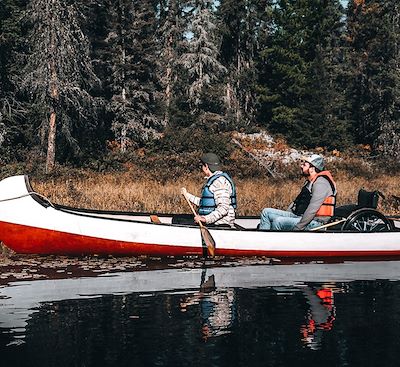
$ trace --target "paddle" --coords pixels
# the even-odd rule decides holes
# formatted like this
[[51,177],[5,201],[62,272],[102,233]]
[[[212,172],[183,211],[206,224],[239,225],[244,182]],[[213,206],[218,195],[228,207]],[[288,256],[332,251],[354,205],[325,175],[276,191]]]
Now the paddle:
[[[215,251],[215,242],[213,238],[208,230],[203,224],[201,221],[199,223],[202,239],[206,245],[209,253],[213,258]],[[192,204],[189,200],[187,196],[183,193],[183,197],[184,196],[192,211],[195,217],[197,214],[194,209]]]
[[310,231],[316,231],[321,229],[330,227],[343,222],[347,220],[347,218],[343,218],[343,219],[333,222],[322,225],[321,226],[310,229]]

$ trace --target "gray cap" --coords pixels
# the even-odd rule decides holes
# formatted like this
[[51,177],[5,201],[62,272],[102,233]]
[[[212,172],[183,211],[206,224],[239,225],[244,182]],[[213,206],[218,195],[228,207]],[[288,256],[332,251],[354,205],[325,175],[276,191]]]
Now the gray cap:
[[324,170],[325,166],[324,158],[320,155],[316,154],[313,154],[309,156],[303,156],[302,159],[303,160],[310,163],[313,166],[319,170],[322,171]]
[[214,153],[213,153],[209,152],[211,153],[206,153],[201,156],[201,162],[206,163],[212,172],[222,169],[221,168],[221,163],[218,156]]

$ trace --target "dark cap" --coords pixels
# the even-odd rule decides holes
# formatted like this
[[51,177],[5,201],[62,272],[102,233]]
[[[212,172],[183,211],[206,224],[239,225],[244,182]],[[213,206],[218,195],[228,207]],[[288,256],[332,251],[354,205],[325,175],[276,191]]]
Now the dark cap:
[[216,154],[212,153],[206,153],[201,156],[201,162],[202,162],[208,165],[211,171],[213,172],[221,169],[221,163],[218,156]]

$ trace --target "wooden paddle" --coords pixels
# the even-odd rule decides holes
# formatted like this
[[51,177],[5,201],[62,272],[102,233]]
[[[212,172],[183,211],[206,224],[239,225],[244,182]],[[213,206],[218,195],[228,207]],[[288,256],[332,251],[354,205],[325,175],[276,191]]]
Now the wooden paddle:
[[347,218],[343,218],[343,219],[333,222],[322,225],[314,228],[310,229],[310,231],[316,231],[321,229],[330,227],[343,222],[347,220]]
[[[199,223],[202,239],[206,245],[209,253],[211,257],[213,257],[215,252],[215,242],[213,238],[208,230],[203,224],[201,221]],[[194,216],[198,215],[197,214],[194,209],[192,204],[189,200],[187,196],[183,194],[192,211]]]

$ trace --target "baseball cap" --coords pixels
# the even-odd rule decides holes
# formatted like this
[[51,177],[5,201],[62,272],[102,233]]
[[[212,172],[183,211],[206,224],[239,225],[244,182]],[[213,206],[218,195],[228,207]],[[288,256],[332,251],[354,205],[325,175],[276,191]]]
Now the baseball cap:
[[201,162],[206,163],[209,167],[212,172],[213,170],[213,172],[221,169],[221,163],[218,156],[214,153],[208,152],[210,153],[206,153],[201,156]]
[[325,164],[324,159],[321,155],[315,154],[313,154],[309,156],[303,156],[301,159],[309,163],[316,168],[321,171],[323,171],[325,167]]

